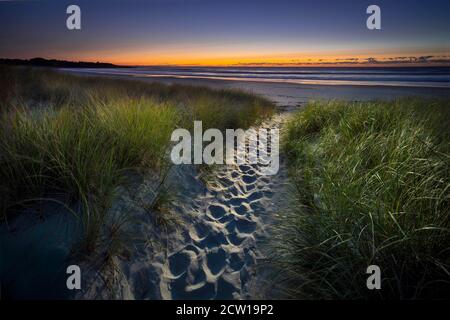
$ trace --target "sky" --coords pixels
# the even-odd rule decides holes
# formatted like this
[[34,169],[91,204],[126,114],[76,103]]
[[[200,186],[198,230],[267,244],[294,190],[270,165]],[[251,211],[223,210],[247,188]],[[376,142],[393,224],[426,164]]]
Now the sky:
[[[38,57],[82,61],[99,61],[125,65],[332,65],[411,64],[438,64],[450,62],[450,0],[294,0],[145,0],[80,1],[76,0],[18,1],[0,1],[0,58],[29,58]],[[81,30],[68,30],[66,26],[66,7],[71,4],[77,4],[81,10]],[[376,3],[381,9],[381,30],[369,30],[366,26],[366,7]]]

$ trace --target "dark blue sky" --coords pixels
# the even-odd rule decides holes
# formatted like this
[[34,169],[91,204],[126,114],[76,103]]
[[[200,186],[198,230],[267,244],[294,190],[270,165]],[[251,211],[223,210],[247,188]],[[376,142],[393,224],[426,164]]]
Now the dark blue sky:
[[[341,59],[356,57],[361,59],[369,57],[424,56],[428,55],[445,56],[450,52],[450,0],[425,1],[413,0],[366,1],[362,0],[267,1],[261,0],[188,0],[112,1],[50,1],[0,1],[0,57],[12,57],[27,58],[38,56],[53,58],[83,60],[97,60],[128,64],[225,64],[269,62],[283,63]],[[82,31],[69,31],[66,27],[66,7],[70,4],[79,4],[82,15]],[[371,3],[381,6],[382,20],[382,30],[371,31],[366,28],[366,9]]]

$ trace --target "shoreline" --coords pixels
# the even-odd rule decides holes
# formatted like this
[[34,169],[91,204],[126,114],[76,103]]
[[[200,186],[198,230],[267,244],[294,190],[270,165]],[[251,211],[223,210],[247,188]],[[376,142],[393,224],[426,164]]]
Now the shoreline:
[[122,79],[138,80],[148,82],[164,83],[169,85],[174,84],[199,86],[203,86],[217,90],[226,89],[237,89],[260,95],[272,101],[278,106],[294,107],[305,103],[312,99],[327,100],[333,99],[354,101],[383,100],[388,100],[403,97],[446,98],[450,98],[450,92],[449,88],[433,87],[399,86],[387,85],[364,85],[332,84],[300,84],[285,82],[253,81],[248,81],[225,79],[192,78],[188,77],[184,78],[167,76],[168,77],[150,77],[145,75],[115,74],[109,74],[102,72],[91,72],[83,70],[69,69],[59,69],[60,72],[71,74]]

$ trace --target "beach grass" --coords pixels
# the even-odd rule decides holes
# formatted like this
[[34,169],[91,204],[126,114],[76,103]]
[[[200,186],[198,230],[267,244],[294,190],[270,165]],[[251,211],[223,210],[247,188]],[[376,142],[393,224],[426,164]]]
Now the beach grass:
[[[282,214],[276,226],[271,258],[279,273],[278,281],[288,284],[283,288],[289,298],[360,299],[376,298],[383,299],[448,298],[450,294],[450,139],[450,106],[448,101],[434,101],[405,99],[386,102],[311,102],[302,110],[298,111],[288,124],[284,148],[288,154],[290,173],[297,189],[298,207]],[[366,269],[371,264],[381,268],[381,290],[368,290]]]
[[172,131],[179,127],[189,128],[195,119],[204,121],[205,127],[230,128],[246,127],[271,114],[273,108],[270,102],[252,95],[235,91],[219,91],[187,86],[171,86],[155,83],[94,77],[80,77],[45,69],[15,68],[3,67],[5,72],[1,78],[0,147],[0,189],[2,196],[0,211],[4,220],[12,218],[37,201],[56,198],[63,194],[67,199],[67,207],[81,207],[78,213],[84,226],[83,247],[89,251],[94,250],[110,207],[115,199],[117,187],[126,184],[131,172],[163,176],[170,164],[168,154]]

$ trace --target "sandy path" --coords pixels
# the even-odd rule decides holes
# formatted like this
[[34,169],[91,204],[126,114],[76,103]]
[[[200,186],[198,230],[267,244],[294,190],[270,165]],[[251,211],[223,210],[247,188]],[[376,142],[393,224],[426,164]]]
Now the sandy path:
[[[194,166],[187,165],[174,167],[168,180],[171,190],[177,190],[177,195],[171,206],[173,214],[181,220],[177,225],[176,230],[168,233],[156,227],[147,214],[137,207],[133,210],[140,224],[133,224],[133,234],[144,234],[167,244],[162,248],[146,246],[136,241],[129,259],[117,259],[122,275],[117,282],[115,298],[136,299],[249,299],[263,296],[261,289],[265,280],[257,265],[265,258],[262,252],[263,243],[270,237],[270,227],[275,215],[287,205],[293,190],[288,182],[287,171],[284,160],[280,158],[280,169],[277,175],[260,175],[260,165],[223,165],[213,171],[215,178],[205,183]],[[267,128],[281,127],[288,114],[283,112],[261,126]],[[89,292],[85,292],[81,297],[105,297],[105,293],[101,286],[93,286]],[[133,191],[131,197],[146,191],[141,185],[141,190]],[[123,203],[130,203],[125,195]]]
[[[182,245],[171,252],[164,266],[160,286],[163,299],[235,299],[252,297],[251,288],[257,274],[257,261],[264,258],[258,248],[259,243],[268,235],[267,230],[273,215],[280,209],[280,203],[274,193],[279,195],[284,193],[285,183],[285,167],[281,168],[280,172],[274,176],[260,175],[258,165],[224,166],[218,170],[216,183],[208,184],[204,193],[199,195],[188,202],[188,206],[191,211],[192,223],[188,224],[187,234]],[[271,127],[278,126],[280,122],[275,120],[264,125]]]
[[[259,246],[268,235],[268,230],[274,214],[282,208],[284,195],[288,192],[286,169],[283,163],[277,175],[260,175],[259,165],[231,165],[222,166],[215,172],[216,178],[213,183],[208,183],[192,198],[192,193],[177,200],[177,212],[189,218],[184,225],[178,245],[170,251],[166,260],[160,267],[161,272],[160,285],[161,299],[231,299],[252,298],[256,294],[252,291],[257,275],[257,264],[259,259],[264,259]],[[284,116],[278,116],[261,126],[267,128],[279,127],[284,120]],[[190,182],[204,184],[195,177],[191,177]],[[193,189],[191,183],[188,188]]]

